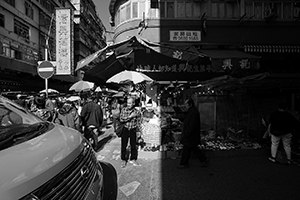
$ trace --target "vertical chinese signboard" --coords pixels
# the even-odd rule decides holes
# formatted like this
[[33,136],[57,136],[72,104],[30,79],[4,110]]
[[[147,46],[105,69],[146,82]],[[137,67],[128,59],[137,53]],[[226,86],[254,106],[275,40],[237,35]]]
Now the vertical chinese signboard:
[[59,75],[68,75],[73,74],[73,20],[73,14],[71,9],[69,8],[57,8],[56,11],[56,65],[57,63],[56,70],[56,74]]

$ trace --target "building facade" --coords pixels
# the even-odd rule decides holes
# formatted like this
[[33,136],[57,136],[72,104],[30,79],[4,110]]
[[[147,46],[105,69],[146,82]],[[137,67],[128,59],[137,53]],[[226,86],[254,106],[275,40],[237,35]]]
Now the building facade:
[[[16,90],[23,91],[39,91],[45,88],[45,81],[37,74],[38,61],[44,61],[45,57],[46,40],[48,40],[48,54],[47,59],[50,61],[56,61],[56,42],[55,29],[56,31],[55,12],[56,8],[69,8],[74,15],[73,27],[74,37],[72,46],[75,48],[69,50],[73,55],[74,60],[71,60],[73,64],[70,75],[55,75],[49,79],[48,87],[56,89],[62,92],[66,92],[72,83],[80,79],[74,72],[77,61],[91,53],[96,49],[103,47],[106,38],[99,37],[99,33],[105,29],[95,10],[95,6],[92,1],[50,0],[0,0],[0,61],[1,65],[0,82],[0,91],[12,91]],[[84,35],[82,31],[83,29],[81,24],[90,24],[88,30]],[[82,13],[89,7],[89,18]],[[92,19],[98,23],[87,21]],[[90,41],[95,41],[95,43],[90,43]]]
[[[300,72],[297,66],[300,60],[300,39],[298,36],[300,33],[300,0],[276,0],[272,1],[268,0],[111,0],[109,8],[112,17],[111,22],[114,28],[114,41],[119,42],[125,40],[132,35],[136,35],[140,37],[156,43],[179,46],[194,46],[197,50],[206,54],[214,60],[228,54],[228,50],[236,50],[240,52],[252,54],[260,57],[260,68],[272,72],[281,72],[284,70],[296,72]],[[230,62],[230,60],[223,60],[223,62]],[[226,57],[230,58],[230,54]]]

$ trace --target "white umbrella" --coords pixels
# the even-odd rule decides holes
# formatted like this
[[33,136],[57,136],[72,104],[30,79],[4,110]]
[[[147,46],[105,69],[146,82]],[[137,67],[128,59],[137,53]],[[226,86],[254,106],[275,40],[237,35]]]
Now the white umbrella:
[[[48,88],[48,93],[58,93],[60,92],[54,89]],[[46,89],[43,90],[38,93],[46,93]]]
[[71,90],[75,90],[77,92],[86,91],[90,90],[94,88],[94,84],[95,83],[86,81],[80,80],[82,81],[79,81],[73,84],[69,89],[71,92]]
[[109,83],[113,82],[115,83],[119,83],[117,84],[128,81],[131,81],[135,84],[140,83],[145,81],[146,82],[151,82],[154,80],[152,79],[146,75],[140,72],[134,71],[130,71],[126,70],[121,72],[117,74],[116,74],[110,78],[105,82]]

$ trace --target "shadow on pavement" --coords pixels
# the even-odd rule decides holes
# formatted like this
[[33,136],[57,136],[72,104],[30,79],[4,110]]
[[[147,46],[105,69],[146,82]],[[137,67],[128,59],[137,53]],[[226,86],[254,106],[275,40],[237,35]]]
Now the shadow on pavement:
[[98,140],[98,144],[96,150],[97,152],[103,149],[105,145],[111,141],[112,140],[116,138],[118,136],[113,135],[115,134],[111,134],[109,135],[106,137],[105,137],[99,141]]

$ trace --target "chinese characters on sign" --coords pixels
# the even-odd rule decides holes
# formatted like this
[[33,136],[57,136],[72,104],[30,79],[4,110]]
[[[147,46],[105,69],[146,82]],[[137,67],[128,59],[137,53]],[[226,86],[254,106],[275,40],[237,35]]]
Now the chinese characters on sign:
[[57,62],[56,70],[56,74],[59,75],[70,75],[71,73],[71,61],[72,57],[71,46],[72,46],[71,42],[71,9],[65,8],[61,9],[56,9],[56,64]]
[[231,71],[240,69],[241,70],[246,70],[251,68],[251,64],[253,69],[257,69],[257,66],[259,66],[259,62],[255,62],[251,63],[248,59],[220,59],[214,62],[213,60],[211,65],[192,65],[183,63],[181,64],[172,64],[168,65],[168,64],[163,65],[151,64],[138,64],[136,68],[137,71],[142,72],[168,72],[177,73],[186,72],[190,73],[209,72],[220,72]]
[[137,65],[137,66],[136,70],[140,72],[180,72],[191,72],[189,73],[196,72],[207,72],[212,71],[210,66],[200,65],[179,64],[177,66],[176,64],[172,65],[158,65],[152,64],[154,65]]
[[179,42],[186,41],[190,41],[194,42],[197,41],[201,41],[201,32],[199,31],[190,31],[182,30],[179,30],[175,31],[170,31],[170,41],[181,41]]

